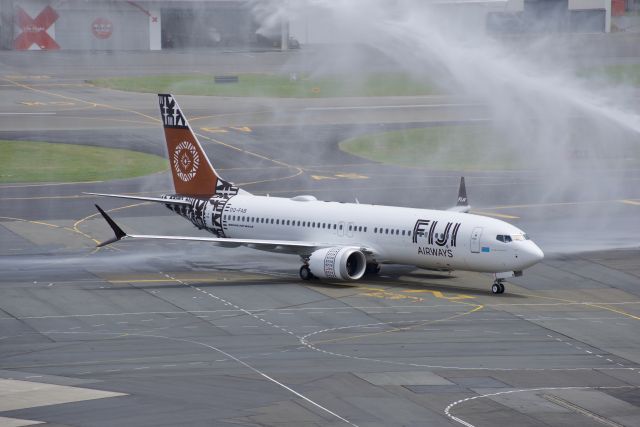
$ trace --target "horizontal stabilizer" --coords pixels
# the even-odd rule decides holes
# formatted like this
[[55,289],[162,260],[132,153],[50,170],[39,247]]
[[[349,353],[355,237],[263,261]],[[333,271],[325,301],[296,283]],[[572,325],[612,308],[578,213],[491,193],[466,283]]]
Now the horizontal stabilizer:
[[193,203],[189,202],[191,201],[170,199],[151,197],[136,196],[126,195],[113,194],[95,193],[85,192],[82,194],[92,195],[125,199],[152,202],[168,204],[173,205],[182,205],[189,206]]

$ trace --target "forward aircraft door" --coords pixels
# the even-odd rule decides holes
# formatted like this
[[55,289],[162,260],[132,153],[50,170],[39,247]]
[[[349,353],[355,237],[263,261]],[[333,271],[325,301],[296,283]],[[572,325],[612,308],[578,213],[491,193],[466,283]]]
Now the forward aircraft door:
[[474,228],[471,234],[470,249],[472,253],[479,253],[480,251],[480,240],[482,232],[482,227],[478,227]]

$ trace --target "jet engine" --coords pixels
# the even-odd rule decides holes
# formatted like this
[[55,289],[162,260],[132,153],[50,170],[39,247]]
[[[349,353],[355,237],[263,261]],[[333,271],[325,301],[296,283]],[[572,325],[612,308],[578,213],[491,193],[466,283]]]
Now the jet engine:
[[317,250],[309,257],[309,268],[312,274],[319,278],[324,278],[342,280],[359,280],[364,274],[367,266],[365,254],[357,248],[351,247],[332,247]]

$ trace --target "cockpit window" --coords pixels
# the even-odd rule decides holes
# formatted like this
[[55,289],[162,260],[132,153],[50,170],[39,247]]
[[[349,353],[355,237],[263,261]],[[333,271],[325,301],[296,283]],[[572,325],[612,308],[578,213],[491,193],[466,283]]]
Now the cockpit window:
[[508,243],[512,241],[512,237],[508,235],[498,235],[497,234],[496,239],[501,242]]

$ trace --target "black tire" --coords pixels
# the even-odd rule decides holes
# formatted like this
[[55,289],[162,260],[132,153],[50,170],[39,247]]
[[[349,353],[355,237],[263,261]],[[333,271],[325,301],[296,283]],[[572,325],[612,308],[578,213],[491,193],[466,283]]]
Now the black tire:
[[492,285],[491,292],[494,294],[499,294],[501,288],[499,283],[495,283]]
[[313,276],[308,266],[304,265],[302,266],[301,267],[299,272],[301,280],[307,280],[305,281],[311,280]]
[[503,294],[505,292],[505,288],[504,284],[500,283],[499,282],[500,291],[499,289],[499,294]]
[[366,267],[365,273],[371,275],[378,275],[381,269],[379,264],[375,263],[368,263]]

